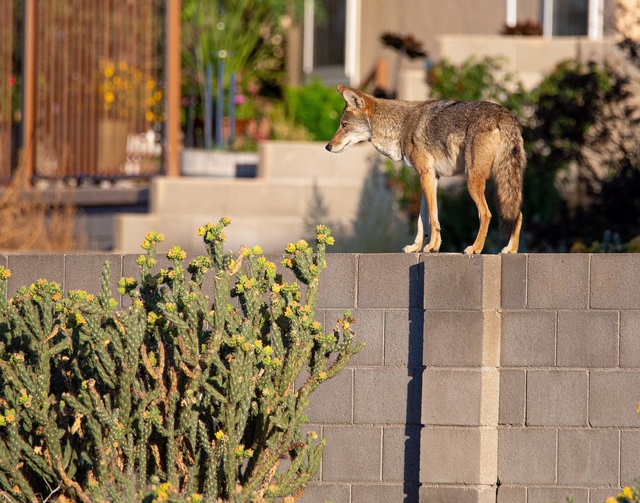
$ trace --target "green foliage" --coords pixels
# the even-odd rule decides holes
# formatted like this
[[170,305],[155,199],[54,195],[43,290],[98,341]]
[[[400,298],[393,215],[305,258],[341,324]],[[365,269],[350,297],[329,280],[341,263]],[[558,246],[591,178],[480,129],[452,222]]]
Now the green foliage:
[[122,309],[110,290],[109,267],[104,265],[101,291],[96,297],[83,291],[70,291],[65,297],[59,284],[41,280],[6,300],[7,269],[0,268],[0,482],[0,489],[8,501],[35,502],[55,492],[80,501],[207,501],[217,498],[235,501],[271,501],[300,492],[318,468],[324,444],[313,432],[300,436],[310,393],[321,383],[337,374],[361,346],[354,346],[349,312],[338,323],[328,334],[314,318],[319,276],[325,265],[325,247],[334,243],[329,228],[318,226],[316,252],[304,241],[288,245],[283,263],[305,287],[283,281],[274,264],[262,257],[260,248],[242,249],[235,255],[223,251],[225,220],[199,228],[207,253],[184,265],[186,254],[177,246],[168,251],[169,268],[157,270],[155,249],[164,236],[149,232],[142,246],[146,253],[137,258],[141,279],[121,278],[117,288],[128,308]]
[[295,124],[302,126],[308,130],[313,140],[328,141],[335,133],[337,121],[341,114],[344,107],[344,101],[340,94],[334,88],[324,86],[319,80],[315,80],[305,86],[288,88],[285,94],[287,115],[293,118]]
[[427,77],[430,88],[430,96],[435,99],[451,99],[467,101],[485,100],[499,103],[511,110],[522,112],[523,108],[529,103],[530,97],[521,84],[513,75],[502,71],[502,62],[499,58],[491,57],[486,57],[480,60],[471,57],[458,66],[451,63],[445,59],[432,67],[429,72]]

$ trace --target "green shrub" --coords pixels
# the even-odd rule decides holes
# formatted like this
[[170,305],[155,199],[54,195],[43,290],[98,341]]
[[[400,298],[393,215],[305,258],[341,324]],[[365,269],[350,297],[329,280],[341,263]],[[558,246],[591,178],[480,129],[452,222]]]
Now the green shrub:
[[299,87],[291,87],[285,92],[287,115],[293,118],[294,123],[307,129],[310,134],[312,140],[327,141],[334,135],[338,125],[338,120],[344,107],[344,100],[334,87],[325,87],[319,80],[315,80],[309,84]]
[[0,473],[0,491],[6,501],[35,502],[57,493],[79,501],[211,501],[217,498],[236,501],[272,501],[298,493],[317,470],[324,444],[313,432],[300,436],[310,394],[320,383],[334,376],[362,346],[354,346],[348,312],[328,334],[314,318],[319,276],[325,265],[325,248],[334,243],[328,228],[318,225],[316,252],[304,241],[288,245],[283,263],[307,287],[302,291],[297,281],[285,282],[258,247],[242,250],[235,256],[222,250],[228,218],[200,228],[207,253],[184,265],[185,253],[177,246],[168,252],[169,268],[156,269],[156,246],[164,237],[149,232],[142,246],[147,252],[138,258],[141,279],[121,278],[118,290],[130,307],[120,309],[110,290],[109,269],[105,263],[100,293],[95,297],[82,291],[70,291],[65,297],[59,284],[41,280],[6,300],[7,269],[0,268]]

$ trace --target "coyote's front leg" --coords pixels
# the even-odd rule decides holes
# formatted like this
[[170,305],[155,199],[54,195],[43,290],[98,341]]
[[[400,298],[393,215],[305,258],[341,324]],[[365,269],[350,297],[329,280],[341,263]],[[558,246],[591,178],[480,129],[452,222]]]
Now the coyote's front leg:
[[437,195],[437,178],[434,169],[428,169],[420,174],[420,180],[427,208],[430,224],[430,239],[424,249],[424,252],[438,252],[441,244],[440,224],[438,218]]
[[421,252],[424,240],[425,235],[424,228],[424,222],[429,219],[427,210],[427,206],[425,196],[423,191],[422,193],[421,200],[420,209],[417,222],[417,231],[414,243],[404,246],[403,251],[407,253]]

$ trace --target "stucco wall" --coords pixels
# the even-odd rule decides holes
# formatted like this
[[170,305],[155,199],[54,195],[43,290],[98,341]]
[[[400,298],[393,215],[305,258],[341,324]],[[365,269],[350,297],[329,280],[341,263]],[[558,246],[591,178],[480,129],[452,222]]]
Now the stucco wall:
[[[320,388],[312,398],[309,426],[328,440],[320,471],[301,499],[305,502],[452,502],[547,503],[574,494],[577,503],[600,502],[640,475],[640,415],[636,410],[640,394],[640,255],[532,255],[496,256],[373,254],[331,254],[322,281],[318,315],[330,327],[346,307],[353,311],[359,338],[368,344],[347,369]],[[106,258],[112,262],[113,277],[136,275],[135,255],[94,254],[90,255],[0,255],[0,263],[10,267],[9,292],[42,277],[61,282],[65,289],[99,290],[99,269]]]

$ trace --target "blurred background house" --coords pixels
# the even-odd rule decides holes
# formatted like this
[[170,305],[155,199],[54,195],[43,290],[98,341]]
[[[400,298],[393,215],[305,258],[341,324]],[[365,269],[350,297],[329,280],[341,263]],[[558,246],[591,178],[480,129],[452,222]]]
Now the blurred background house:
[[[517,72],[525,82],[533,84],[559,61],[569,58],[602,57],[611,45],[615,30],[616,0],[455,0],[444,2],[436,0],[319,0],[306,0],[303,24],[290,39],[289,76],[292,83],[301,83],[307,78],[318,77],[327,84],[346,83],[357,86],[366,81],[377,68],[383,85],[390,85],[390,80],[399,79],[399,97],[410,99],[425,97],[424,66],[444,58],[458,64],[471,56],[481,57],[487,55],[505,57],[505,69]],[[380,44],[380,34],[384,32],[411,34],[421,41],[429,57],[425,60],[408,65],[397,75],[396,54]],[[313,14],[320,9],[321,15]]]
[[[373,0],[271,0],[245,4],[223,0],[112,0],[95,6],[83,0],[0,0],[0,182],[6,186],[0,206],[15,216],[15,201],[37,201],[45,223],[51,208],[65,206],[75,208],[73,233],[86,235],[79,247],[136,252],[143,233],[152,228],[167,233],[167,242],[197,249],[193,236],[196,226],[224,215],[231,216],[238,236],[232,247],[247,239],[260,243],[268,251],[280,251],[287,240],[302,238],[310,225],[307,213],[321,209],[322,217],[349,233],[359,210],[358,201],[373,163],[368,151],[357,148],[351,156],[326,156],[321,143],[336,125],[342,100],[331,87],[341,82],[381,95],[420,100],[429,97],[428,70],[445,59],[454,65],[488,56],[500,57],[500,71],[514,75],[530,89],[562,59],[612,61],[622,57],[616,43],[617,5],[630,0]],[[0,228],[0,249],[15,246],[1,238],[30,228],[28,211],[8,229]],[[302,110],[322,134],[298,127],[297,116]],[[31,248],[43,249],[42,240],[32,239]]]

